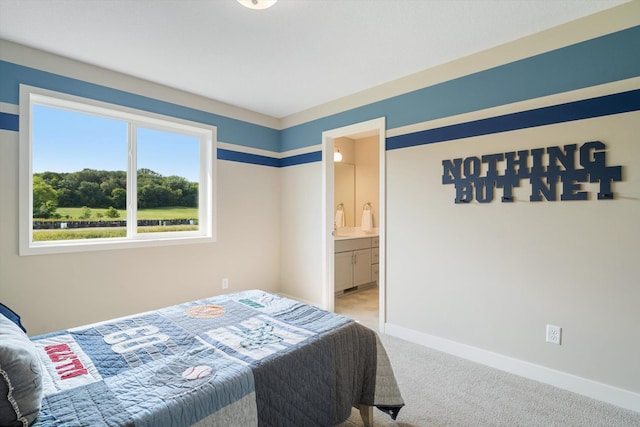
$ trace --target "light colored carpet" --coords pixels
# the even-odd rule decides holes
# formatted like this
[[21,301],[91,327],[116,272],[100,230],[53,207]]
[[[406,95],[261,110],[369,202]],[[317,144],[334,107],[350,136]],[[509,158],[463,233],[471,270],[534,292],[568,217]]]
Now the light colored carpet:
[[[380,334],[394,369],[406,406],[400,411],[397,421],[392,421],[390,417],[374,408],[374,426],[426,427],[435,426],[625,426],[640,426],[640,413],[627,410],[570,392],[501,371],[386,335]],[[348,420],[339,427],[363,426],[358,411],[354,410]],[[345,300],[340,303],[347,306]]]

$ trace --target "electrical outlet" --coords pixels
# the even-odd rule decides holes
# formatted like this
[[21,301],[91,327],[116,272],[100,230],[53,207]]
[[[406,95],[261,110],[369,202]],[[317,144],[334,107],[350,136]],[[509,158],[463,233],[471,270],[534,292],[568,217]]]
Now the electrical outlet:
[[553,343],[551,344],[561,345],[561,340],[562,328],[558,326],[547,324],[546,329],[546,342]]
[[223,278],[222,281],[222,289],[228,289],[229,285],[229,279],[227,278]]

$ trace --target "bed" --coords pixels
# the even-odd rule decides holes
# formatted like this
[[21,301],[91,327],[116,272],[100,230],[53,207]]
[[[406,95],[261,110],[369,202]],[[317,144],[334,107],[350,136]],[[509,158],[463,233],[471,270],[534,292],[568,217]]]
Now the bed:
[[[43,335],[20,341],[22,355],[8,358],[6,348],[0,356],[0,399],[8,397],[6,402],[0,401],[0,414],[13,410],[14,424],[0,418],[0,425],[67,426],[111,425],[116,426],[333,426],[347,419],[354,407],[359,409],[365,425],[372,425],[372,408],[377,407],[395,419],[404,403],[386,353],[376,333],[350,319],[275,294],[254,290],[213,297],[135,315]],[[0,347],[10,342],[6,333],[22,333],[14,322],[0,315]],[[21,373],[11,372],[12,366],[24,356]],[[22,398],[31,390],[32,400]]]

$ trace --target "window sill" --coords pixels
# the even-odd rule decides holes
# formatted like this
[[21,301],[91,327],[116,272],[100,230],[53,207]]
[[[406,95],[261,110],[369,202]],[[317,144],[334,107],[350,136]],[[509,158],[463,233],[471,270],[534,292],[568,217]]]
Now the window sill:
[[92,251],[117,250],[182,245],[209,243],[213,243],[216,241],[215,237],[209,236],[179,236],[169,237],[161,237],[133,239],[96,239],[89,241],[78,241],[76,240],[67,242],[55,241],[50,243],[44,242],[35,242],[28,246],[20,248],[20,256],[40,255],[64,253],[78,253]]

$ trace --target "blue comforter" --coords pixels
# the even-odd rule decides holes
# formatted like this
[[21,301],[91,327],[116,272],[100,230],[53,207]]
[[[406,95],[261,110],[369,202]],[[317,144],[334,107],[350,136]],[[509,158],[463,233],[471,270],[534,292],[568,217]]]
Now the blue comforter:
[[375,333],[347,318],[285,298],[261,291],[246,291],[196,301],[132,316],[40,336],[33,338],[45,371],[43,408],[34,426],[183,426],[198,425],[251,426],[330,426],[342,422],[350,415],[351,407],[361,405],[377,406],[395,416],[403,403],[387,357]]

